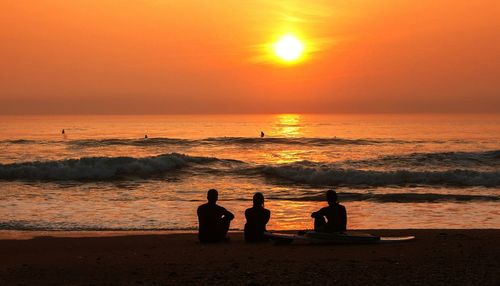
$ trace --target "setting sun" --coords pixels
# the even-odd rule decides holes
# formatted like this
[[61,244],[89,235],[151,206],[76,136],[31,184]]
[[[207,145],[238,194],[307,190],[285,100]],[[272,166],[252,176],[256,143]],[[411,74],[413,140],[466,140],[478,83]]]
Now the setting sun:
[[278,41],[274,44],[273,49],[275,54],[281,59],[287,62],[297,61],[301,56],[303,52],[304,48],[303,43],[299,39],[292,35],[285,35],[280,37]]
[[469,285],[500,286],[500,105],[500,0],[358,0],[354,1],[304,0],[201,1],[195,0],[0,0],[0,285],[28,285],[223,285],[247,284],[262,285],[348,284],[353,286],[378,285]]

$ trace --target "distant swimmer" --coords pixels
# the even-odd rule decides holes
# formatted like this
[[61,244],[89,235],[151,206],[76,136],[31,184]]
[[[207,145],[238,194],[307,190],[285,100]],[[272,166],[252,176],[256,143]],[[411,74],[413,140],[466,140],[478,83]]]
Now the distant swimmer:
[[146,140],[148,137],[147,133],[144,137]]
[[62,129],[61,134],[65,134],[65,129]]
[[265,135],[263,131],[262,132],[261,130],[260,136],[262,139]]

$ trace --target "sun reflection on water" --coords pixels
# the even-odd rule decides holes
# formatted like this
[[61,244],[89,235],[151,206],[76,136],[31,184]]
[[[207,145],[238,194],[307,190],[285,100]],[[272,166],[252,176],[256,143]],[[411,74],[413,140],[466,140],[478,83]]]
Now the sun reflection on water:
[[303,160],[303,156],[302,156],[304,152],[302,150],[288,149],[284,149],[273,153],[268,156],[268,160],[278,164],[285,164]]
[[302,119],[301,115],[297,114],[281,114],[277,115],[275,125],[275,134],[279,137],[299,137],[303,136],[303,132]]
[[[299,138],[304,136],[304,127],[302,121],[302,116],[298,114],[280,114],[275,116],[273,131],[271,136],[277,138]],[[294,145],[288,146],[282,145],[284,146],[275,146],[274,151],[265,154],[266,161],[280,164],[284,164],[304,160],[303,155],[308,151],[298,148],[290,148]]]

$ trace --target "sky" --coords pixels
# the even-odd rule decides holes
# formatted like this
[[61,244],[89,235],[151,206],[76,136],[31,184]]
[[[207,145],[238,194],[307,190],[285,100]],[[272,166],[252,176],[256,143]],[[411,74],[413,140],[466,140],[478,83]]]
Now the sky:
[[[0,4],[0,114],[166,114],[189,113],[390,113],[453,112],[500,113],[500,2],[496,0],[378,0],[299,1],[243,0],[198,1],[136,0],[113,1],[109,0],[4,0]],[[284,34],[291,34],[303,43],[304,50],[300,60],[287,64],[274,55],[271,46]]]

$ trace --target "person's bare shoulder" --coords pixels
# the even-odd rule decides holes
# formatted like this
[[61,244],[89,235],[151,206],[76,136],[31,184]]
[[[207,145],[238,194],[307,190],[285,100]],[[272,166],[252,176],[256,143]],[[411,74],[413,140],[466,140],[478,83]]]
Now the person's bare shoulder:
[[197,209],[198,212],[201,211],[206,208],[207,204],[201,204],[203,205],[199,205]]

